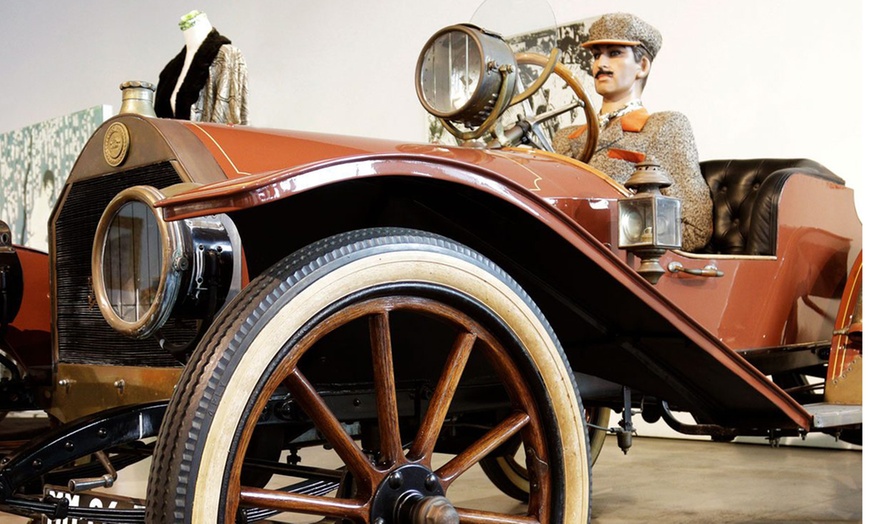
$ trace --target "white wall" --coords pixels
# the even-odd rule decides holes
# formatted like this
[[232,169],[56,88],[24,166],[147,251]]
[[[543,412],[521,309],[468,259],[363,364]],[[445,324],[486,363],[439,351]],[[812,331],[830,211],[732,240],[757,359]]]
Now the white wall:
[[[244,51],[249,66],[252,124],[260,126],[299,129],[412,140],[424,140],[424,114],[414,94],[413,73],[418,51],[432,33],[444,25],[469,20],[478,5],[476,1],[253,0],[248,2],[155,0],[148,2],[42,0],[38,2],[3,2],[0,6],[0,62],[3,80],[0,84],[0,133],[97,104],[119,105],[118,84],[131,79],[157,81],[159,70],[182,48],[183,38],[176,24],[181,15],[194,8],[206,11],[214,25]],[[845,178],[859,192],[863,190],[862,163],[862,6],[860,0],[731,0],[724,2],[689,0],[614,0],[607,2],[550,0],[558,22],[567,22],[611,11],[633,11],[660,29],[665,39],[643,99],[651,110],[675,109],[686,113],[694,124],[701,158],[772,156],[814,158]]]

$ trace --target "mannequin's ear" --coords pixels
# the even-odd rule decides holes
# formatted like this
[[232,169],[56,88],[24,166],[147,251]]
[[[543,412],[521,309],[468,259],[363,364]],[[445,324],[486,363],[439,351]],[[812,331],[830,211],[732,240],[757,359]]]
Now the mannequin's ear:
[[651,61],[645,56],[643,56],[640,63],[641,69],[638,73],[638,78],[645,79],[649,74],[651,67]]

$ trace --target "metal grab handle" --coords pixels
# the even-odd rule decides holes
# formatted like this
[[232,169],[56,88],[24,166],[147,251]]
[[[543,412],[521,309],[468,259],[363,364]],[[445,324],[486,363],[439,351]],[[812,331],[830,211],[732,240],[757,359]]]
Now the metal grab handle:
[[723,277],[724,273],[716,267],[712,265],[707,265],[703,268],[699,269],[689,269],[684,267],[680,262],[673,261],[668,264],[668,270],[672,273],[682,272],[690,275],[702,277],[716,278]]

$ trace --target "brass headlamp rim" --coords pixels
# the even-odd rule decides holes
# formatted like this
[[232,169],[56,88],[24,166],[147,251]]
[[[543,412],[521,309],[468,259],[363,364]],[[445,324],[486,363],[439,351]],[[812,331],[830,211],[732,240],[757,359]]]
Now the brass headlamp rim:
[[[154,204],[166,196],[153,186],[134,186],[119,193],[107,206],[100,219],[95,233],[91,261],[91,276],[95,300],[104,318],[113,329],[127,336],[139,339],[148,337],[161,327],[169,317],[179,292],[181,273],[175,261],[182,242],[181,225],[177,222],[167,222],[163,220],[160,212]],[[161,272],[154,298],[149,308],[138,320],[131,322],[120,317],[115,310],[108,295],[103,269],[109,228],[117,214],[124,205],[134,201],[145,204],[150,210],[156,220],[161,240]]]
[[[415,86],[418,98],[426,111],[440,120],[451,133],[463,140],[481,137],[510,104],[515,89],[517,72],[516,59],[510,47],[499,34],[488,31],[472,24],[455,24],[441,29],[431,36],[424,46],[418,58],[415,71]],[[469,37],[479,57],[478,85],[473,94],[460,108],[448,110],[440,110],[431,104],[425,92],[422,76],[425,58],[438,39],[452,32],[459,32]],[[482,120],[473,131],[460,131],[455,124],[470,121],[475,117]],[[487,80],[488,75],[498,75],[498,93],[494,92],[493,80]],[[494,102],[488,99],[494,95],[498,95]]]

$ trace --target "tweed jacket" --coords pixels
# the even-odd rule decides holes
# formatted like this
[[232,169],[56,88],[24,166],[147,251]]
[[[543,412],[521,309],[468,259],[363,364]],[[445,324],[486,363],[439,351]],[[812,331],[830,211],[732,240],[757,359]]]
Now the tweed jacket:
[[[662,190],[663,194],[681,199],[683,250],[697,250],[705,246],[712,235],[712,203],[710,190],[700,171],[698,155],[689,121],[683,114],[675,112],[661,112],[650,114],[642,107],[613,121],[599,134],[599,142],[589,164],[621,183],[625,182],[635,170],[636,164],[649,156],[654,157],[671,178],[672,185]],[[584,126],[570,126],[557,132],[552,143],[557,153],[576,157],[582,152],[585,141]]]
[[155,97],[155,109],[157,116],[195,121],[240,124],[248,124],[247,103],[247,68],[245,60],[240,50],[231,44],[231,41],[213,29],[196,52],[190,67],[176,96],[176,111],[173,112],[170,102],[170,97],[178,81],[185,58],[185,48],[169,62],[161,73]]

